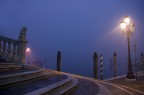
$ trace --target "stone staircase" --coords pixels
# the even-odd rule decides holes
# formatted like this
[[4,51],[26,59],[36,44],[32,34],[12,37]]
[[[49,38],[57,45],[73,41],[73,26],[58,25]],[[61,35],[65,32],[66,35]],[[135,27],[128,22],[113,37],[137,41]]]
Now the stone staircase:
[[0,71],[5,70],[17,69],[21,69],[22,66],[19,66],[13,63],[0,63]]
[[74,87],[76,87],[78,83],[78,80],[77,79],[72,77],[68,75],[67,74],[67,78],[63,80],[59,81],[55,83],[45,87],[34,91],[29,93],[24,94],[27,95],[61,95],[72,89],[74,89]]
[[14,64],[6,64],[2,63],[4,64],[0,64],[0,95],[61,95],[72,89],[76,88],[78,84],[78,80],[75,78],[67,74],[65,74],[55,71],[42,68],[40,68],[33,66],[24,65],[18,66]]
[[20,31],[19,36],[17,39],[13,39],[3,36],[0,35],[0,95],[21,95],[25,94],[26,95],[41,95],[45,94],[52,95],[60,95],[65,93],[74,88],[78,85],[78,80],[70,75],[71,74],[64,74],[64,73],[46,69],[28,65],[22,65],[27,62],[25,62],[25,57],[26,53],[25,52],[28,41],[27,42],[26,36],[27,28],[24,26]]

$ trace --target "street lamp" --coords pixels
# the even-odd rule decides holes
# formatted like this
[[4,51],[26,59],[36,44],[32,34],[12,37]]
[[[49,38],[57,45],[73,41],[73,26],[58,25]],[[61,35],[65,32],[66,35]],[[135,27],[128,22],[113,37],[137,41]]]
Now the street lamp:
[[130,38],[132,35],[134,31],[134,24],[132,24],[131,20],[127,15],[122,21],[120,24],[121,29],[124,35],[125,34],[127,36],[128,46],[128,71],[126,77],[128,79],[135,79],[135,76],[133,75],[132,68],[131,60],[130,49]]
[[32,49],[28,48],[27,47],[26,52],[28,56],[28,65],[29,63],[29,62],[31,50]]

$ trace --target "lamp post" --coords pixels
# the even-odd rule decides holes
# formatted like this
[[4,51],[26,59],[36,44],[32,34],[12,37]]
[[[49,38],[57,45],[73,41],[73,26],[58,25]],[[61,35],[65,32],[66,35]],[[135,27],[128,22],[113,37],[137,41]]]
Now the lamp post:
[[128,71],[126,77],[128,79],[135,79],[135,76],[133,75],[132,68],[131,60],[130,49],[130,38],[132,35],[134,31],[134,23],[133,25],[129,17],[127,15],[122,21],[120,25],[122,32],[123,30],[123,35],[124,33],[127,37],[128,45]]
[[26,52],[28,56],[28,63],[29,65],[30,56],[31,50],[32,49],[28,48],[27,47]]

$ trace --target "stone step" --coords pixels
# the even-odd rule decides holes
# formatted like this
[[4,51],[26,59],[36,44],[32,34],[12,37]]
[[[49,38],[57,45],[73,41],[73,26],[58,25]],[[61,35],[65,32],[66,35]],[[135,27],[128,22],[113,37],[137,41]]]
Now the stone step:
[[43,69],[38,69],[40,70],[36,70],[23,72],[11,74],[3,75],[0,76],[0,81],[2,79],[6,79],[19,76],[24,76],[33,74],[43,72]]
[[0,88],[0,95],[23,95],[27,93],[32,92],[39,89],[46,87],[55,83],[66,79],[67,77],[66,75],[60,74],[54,74],[56,75],[48,76],[44,77],[33,80],[30,80],[21,82],[17,85],[15,85],[3,88]]
[[[30,71],[18,72],[14,72],[16,71],[14,70],[10,70],[9,69],[8,73],[4,74],[0,74],[0,94],[2,90],[3,89],[7,89],[12,88],[13,90],[14,86],[16,88],[22,87],[23,89],[23,90],[21,93],[21,89],[19,93],[27,95],[37,95],[46,94],[44,93],[51,95],[60,95],[64,93],[65,93],[73,88],[75,88],[78,84],[78,80],[67,74],[63,74],[68,77],[65,78],[67,79],[63,79],[58,81],[54,81],[53,82],[49,84],[49,81],[47,85],[45,83],[47,80],[46,78],[49,78],[54,75],[54,76],[61,75],[61,73],[59,73],[59,72],[42,68],[40,69],[37,68],[37,69],[32,66],[28,66],[29,68],[33,68],[34,69]],[[24,86],[25,84],[30,85],[28,84],[36,85],[34,86],[30,86],[30,88],[25,87],[25,85],[23,88],[23,84]],[[3,90],[7,92],[12,91],[10,90]],[[38,89],[36,84],[40,85],[39,86]],[[43,79],[46,80],[45,82],[42,81]],[[19,71],[24,70],[24,68],[20,70]],[[11,73],[9,73],[11,71],[15,71]],[[24,89],[26,89],[27,92],[26,93]],[[0,73],[4,72],[5,71],[1,71]],[[32,90],[28,91],[30,90],[27,89],[34,89]],[[52,81],[52,80],[47,79],[50,81]],[[23,67],[28,67],[26,66],[25,66]],[[14,92],[17,93],[17,91]],[[23,93],[24,90],[25,93]],[[19,70],[15,70],[17,71]],[[36,86],[36,88],[34,87]]]
[[0,71],[0,76],[1,76],[5,75],[3,76],[7,75],[11,75],[12,73],[12,75],[17,73],[28,72],[29,71],[40,70],[35,68],[31,69],[27,68],[22,68],[24,69],[15,69],[3,71]]
[[49,95],[62,95],[70,91],[75,89],[78,85],[78,79],[74,78],[73,76],[71,82],[68,83],[57,88],[57,89],[49,91],[48,94]]
[[[8,60],[7,60],[1,56],[0,57],[0,63],[4,63],[8,62]],[[9,62],[10,62],[11,61],[9,61]]]
[[13,66],[0,66],[0,70],[2,71],[3,70],[8,70],[17,69],[21,69],[21,66],[15,66],[11,65]]
[[0,71],[3,70],[7,70],[16,69],[20,68],[19,69],[29,68],[30,69],[35,69],[33,68],[38,69],[39,69],[41,68],[33,65],[27,64],[22,64],[16,63],[18,64],[12,63],[0,63]]
[[78,85],[78,80],[75,78],[69,75],[66,76],[69,76],[65,79],[61,81],[55,83],[46,87],[42,88],[39,89],[32,92],[27,93],[24,95],[44,95],[42,94],[51,95],[61,95],[65,93]]
[[7,70],[17,69],[21,69],[22,67],[23,66],[19,66],[13,63],[0,63],[0,71]]
[[0,63],[0,67],[2,65],[17,65],[14,63]]
[[43,69],[38,69],[40,70],[35,70],[31,71],[23,72],[11,74],[3,75],[0,76],[0,87],[3,87],[8,85],[15,84],[19,82],[30,80],[37,78],[43,77],[49,75],[49,73],[44,73]]

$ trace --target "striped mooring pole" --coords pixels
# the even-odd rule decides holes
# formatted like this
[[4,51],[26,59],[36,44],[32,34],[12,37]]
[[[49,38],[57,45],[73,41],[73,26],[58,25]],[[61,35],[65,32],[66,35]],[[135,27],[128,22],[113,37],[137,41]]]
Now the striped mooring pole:
[[103,57],[101,53],[100,58],[100,79],[103,80]]

